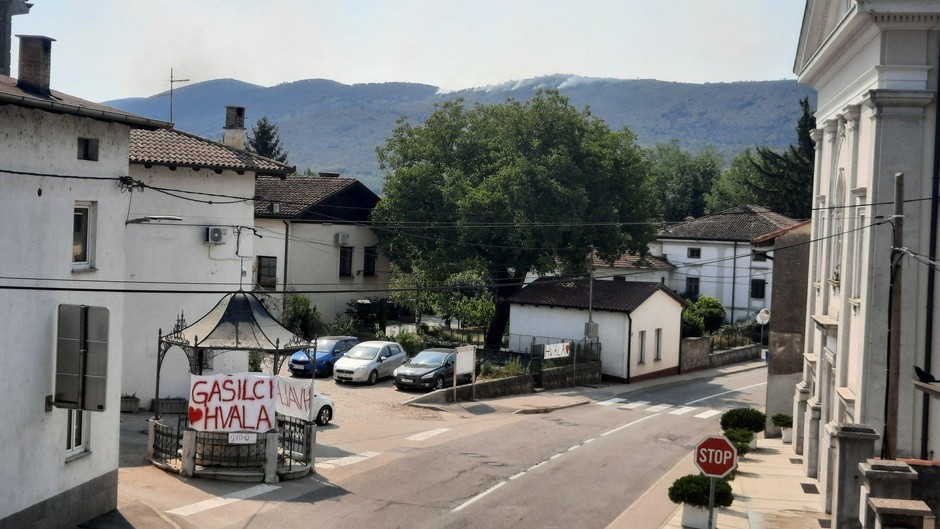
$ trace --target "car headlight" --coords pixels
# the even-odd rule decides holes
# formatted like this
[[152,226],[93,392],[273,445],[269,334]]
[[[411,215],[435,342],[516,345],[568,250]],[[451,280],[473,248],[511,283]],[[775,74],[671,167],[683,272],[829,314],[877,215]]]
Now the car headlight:
[[361,373],[365,371],[366,370],[366,366],[360,366],[354,369],[356,373]]
[[434,378],[435,374],[436,373],[433,372],[426,374],[421,377],[422,380],[425,380]]
[[392,375],[394,376],[398,376],[399,370],[399,368],[397,368],[393,371]]

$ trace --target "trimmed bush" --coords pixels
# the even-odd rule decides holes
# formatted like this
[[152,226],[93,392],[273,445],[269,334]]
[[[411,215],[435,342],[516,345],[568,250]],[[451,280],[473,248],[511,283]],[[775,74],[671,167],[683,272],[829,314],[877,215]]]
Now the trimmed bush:
[[766,414],[755,409],[751,408],[736,408],[726,412],[721,416],[720,423],[722,429],[726,430],[743,428],[755,432],[759,432],[764,429],[766,421]]
[[776,427],[781,428],[792,428],[792,424],[793,420],[791,416],[787,414],[776,414],[771,417],[772,422]]
[[723,432],[726,437],[730,440],[735,447],[739,457],[747,454],[750,450],[750,443],[754,437],[754,432],[744,428],[734,428]]
[[[676,479],[668,490],[668,496],[671,501],[678,504],[683,503],[697,507],[708,507],[710,478],[702,474],[690,474]],[[730,484],[724,478],[716,481],[714,506],[719,507],[729,507],[733,501],[733,496]]]

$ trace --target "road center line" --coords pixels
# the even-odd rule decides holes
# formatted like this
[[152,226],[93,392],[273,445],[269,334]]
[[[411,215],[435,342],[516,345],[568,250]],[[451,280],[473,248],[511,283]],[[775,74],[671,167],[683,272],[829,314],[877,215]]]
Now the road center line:
[[631,422],[616,428],[608,431],[601,434],[602,436],[606,436],[617,432],[626,428],[634,425],[651,418],[658,416],[658,414],[652,414],[654,415],[649,415],[645,417]]
[[703,401],[708,400],[720,396],[732,393],[738,392],[763,385],[766,385],[766,382],[762,382],[756,384],[715,394],[710,396],[705,397],[685,403],[684,405],[687,406]]
[[451,428],[439,428],[435,429],[416,434],[406,438],[406,440],[415,441],[421,441],[440,434],[445,433],[451,430]]
[[457,512],[470,505],[480,499],[484,497],[507,483],[506,481],[503,481],[475,496],[469,500],[452,510],[452,512]]
[[182,516],[188,516],[235,502],[263,494],[277,489],[280,487],[266,484],[263,484],[234,492],[224,496],[218,497],[170,510],[165,513]]

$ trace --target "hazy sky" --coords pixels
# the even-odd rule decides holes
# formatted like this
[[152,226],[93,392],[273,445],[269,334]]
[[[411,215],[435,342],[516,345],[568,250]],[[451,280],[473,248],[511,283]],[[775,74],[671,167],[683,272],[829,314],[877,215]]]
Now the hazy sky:
[[[324,78],[346,83],[404,81],[431,84],[449,91],[556,73],[594,77],[643,78],[696,83],[731,81],[793,79],[792,67],[805,1],[799,0],[175,0],[34,0],[30,14],[13,17],[13,33],[46,35],[53,38],[52,88],[93,101],[150,95],[167,90],[171,66],[175,77],[199,81],[228,77],[266,86],[303,79]],[[18,48],[14,38],[12,71],[15,78]]]

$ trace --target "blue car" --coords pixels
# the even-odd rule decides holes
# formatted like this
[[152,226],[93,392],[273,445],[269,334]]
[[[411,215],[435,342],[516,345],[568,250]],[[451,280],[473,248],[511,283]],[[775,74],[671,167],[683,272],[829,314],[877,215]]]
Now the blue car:
[[310,358],[314,358],[314,370],[315,376],[328,376],[332,374],[334,363],[340,358],[352,347],[360,341],[354,336],[327,336],[316,339],[316,348],[294,353],[288,364],[289,371],[295,376],[311,376]]

